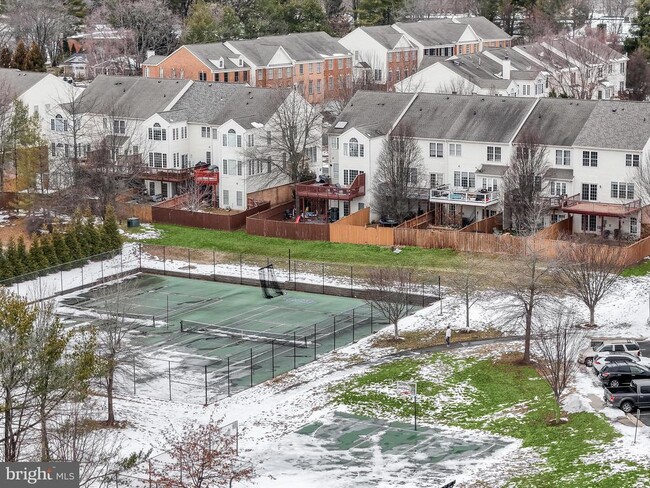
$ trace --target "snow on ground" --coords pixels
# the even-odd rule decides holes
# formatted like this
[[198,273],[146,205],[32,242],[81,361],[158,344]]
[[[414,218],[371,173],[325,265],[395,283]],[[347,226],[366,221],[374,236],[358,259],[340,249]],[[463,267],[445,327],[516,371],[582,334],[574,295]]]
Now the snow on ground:
[[[373,468],[364,472],[351,470],[343,465],[337,472],[309,470],[310,463],[317,465],[323,452],[311,437],[294,434],[300,427],[313,421],[332,422],[335,408],[329,404],[331,387],[353,375],[361,374],[393,352],[389,349],[370,348],[367,338],[269,382],[245,391],[208,407],[143,398],[117,398],[116,403],[117,418],[129,420],[128,427],[121,431],[124,454],[153,447],[155,454],[162,451],[161,432],[171,427],[179,429],[184,422],[203,423],[213,418],[223,418],[225,422],[238,421],[240,428],[240,451],[255,465],[258,476],[253,482],[243,486],[292,488],[297,487],[324,486],[335,488],[353,486],[387,486],[420,487],[430,486],[426,479],[410,476],[408,470],[400,471],[399,466],[390,466],[373,458]],[[595,314],[599,328],[592,333],[599,335],[649,337],[647,297],[650,290],[650,277],[621,279],[615,290],[600,303]],[[31,282],[14,285],[14,290],[33,299],[42,294],[51,294],[90,282],[127,270],[137,270],[141,258],[143,267],[163,269],[160,258],[138,254],[138,244],[126,244],[122,255],[103,262],[91,262],[82,269],[63,271]],[[646,464],[650,445],[650,427],[641,428],[637,445],[631,445],[635,429],[615,421],[623,414],[619,410],[604,408],[595,399],[602,398],[602,388],[596,385],[587,371],[579,374],[564,404],[567,411],[601,411],[612,420],[623,437],[616,441],[616,458],[634,460]],[[510,473],[519,474],[529,466],[536,453],[521,448],[516,441],[509,440],[509,444],[484,459],[459,462],[453,466],[460,486],[468,486],[480,480],[490,486],[500,486]],[[442,315],[437,303],[401,321],[401,330],[444,329],[448,324],[457,329],[464,327],[464,312],[461,299],[445,295]],[[521,331],[506,321],[498,311],[508,305],[509,299],[486,294],[471,310],[472,328],[494,327],[508,333]],[[462,349],[462,354],[494,355],[520,348],[519,342]],[[216,273],[256,278],[257,270],[254,266],[217,265]],[[586,307],[574,299],[562,298],[562,302],[587,317]],[[166,270],[187,270],[187,262],[170,260],[163,264]],[[193,264],[192,273],[211,275],[214,266]],[[321,283],[322,277],[298,274],[298,281]],[[331,278],[326,280],[327,285],[348,284],[344,279]],[[305,465],[297,464],[296,459],[304,459]],[[488,436],[474,432],[477,439]]]
[[128,232],[120,228],[119,230],[121,235],[128,237],[128,239],[140,241],[141,240],[155,239],[160,237],[160,231],[155,228],[152,224],[146,223],[141,223],[140,226],[139,231]]

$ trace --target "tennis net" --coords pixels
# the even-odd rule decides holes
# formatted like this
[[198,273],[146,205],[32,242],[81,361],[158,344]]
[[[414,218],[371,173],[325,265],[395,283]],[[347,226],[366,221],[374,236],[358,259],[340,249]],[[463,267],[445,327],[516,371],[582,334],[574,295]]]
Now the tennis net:
[[181,332],[197,333],[211,335],[219,337],[227,337],[255,342],[274,343],[294,347],[310,347],[310,342],[305,335],[300,336],[293,333],[275,333],[267,331],[259,331],[240,329],[239,328],[193,321],[181,320]]

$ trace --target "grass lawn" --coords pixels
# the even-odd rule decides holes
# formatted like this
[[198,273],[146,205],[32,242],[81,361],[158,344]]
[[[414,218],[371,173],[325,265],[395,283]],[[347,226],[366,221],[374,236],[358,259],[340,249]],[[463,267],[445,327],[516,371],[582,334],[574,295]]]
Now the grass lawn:
[[650,272],[650,260],[646,260],[641,263],[630,267],[625,269],[621,274],[625,277],[644,276]]
[[440,269],[454,268],[459,261],[457,253],[448,249],[425,249],[410,247],[403,248],[399,254],[393,253],[389,248],[376,246],[333,243],[318,241],[301,241],[253,236],[241,231],[227,232],[164,224],[154,224],[155,228],[161,231],[160,238],[140,241],[152,244],[214,250],[225,253],[286,258],[290,249],[292,259],[310,261],[375,266],[391,266]]
[[[544,487],[582,488],[587,487],[621,487],[650,486],[650,470],[634,463],[616,460],[609,455],[602,455],[603,464],[585,461],[582,456],[603,452],[606,445],[619,436],[607,419],[593,413],[577,413],[567,415],[569,422],[554,426],[547,421],[554,418],[554,404],[550,388],[533,367],[518,365],[513,358],[499,359],[462,359],[442,353],[422,358],[401,360],[379,366],[367,373],[336,387],[334,402],[348,406],[354,413],[381,418],[413,418],[412,402],[392,392],[394,381],[418,381],[418,411],[424,421],[470,429],[482,430],[494,434],[513,437],[522,441],[522,446],[533,448],[543,461],[538,465],[531,465],[530,473],[517,475],[508,480],[507,486],[527,488]],[[612,473],[609,462],[616,464],[618,469]],[[432,366],[439,374],[431,373]]]

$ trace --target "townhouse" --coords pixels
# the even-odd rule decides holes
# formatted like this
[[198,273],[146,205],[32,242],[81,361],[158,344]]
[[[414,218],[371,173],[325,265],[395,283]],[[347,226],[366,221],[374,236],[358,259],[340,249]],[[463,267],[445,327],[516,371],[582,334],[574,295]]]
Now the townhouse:
[[398,124],[409,127],[421,150],[423,175],[414,176],[422,187],[428,189],[428,199],[420,203],[421,207],[434,209],[438,224],[463,226],[502,211],[502,180],[513,154],[524,133],[536,133],[545,149],[548,167],[541,177],[550,208],[545,218],[546,225],[571,217],[574,232],[592,233],[607,238],[639,238],[641,230],[641,204],[635,182],[635,174],[650,150],[650,104],[613,101],[596,101],[544,98],[527,98],[425,94],[358,92],[332,126],[328,134],[331,169],[333,181],[349,184],[351,177],[364,173],[366,193],[355,197],[342,208],[343,214],[372,204],[373,177],[384,140]]
[[[165,199],[185,192],[193,179],[202,190],[212,194],[214,203],[226,209],[245,210],[248,204],[247,195],[253,191],[287,183],[276,175],[267,157],[277,149],[270,147],[272,131],[277,130],[276,115],[284,103],[309,104],[292,89],[287,92],[248,87],[240,84],[206,83],[182,80],[100,76],[91,83],[76,106],[63,106],[67,111],[57,115],[51,129],[67,138],[52,146],[53,153],[68,160],[77,159],[82,163],[92,162],[94,155],[101,154],[103,161],[111,161],[110,170],[140,181],[149,196]],[[321,166],[321,146],[315,144],[306,148],[306,156],[315,173]],[[318,132],[313,140],[321,141],[320,125],[316,123]],[[79,142],[78,151],[72,144],[73,137]],[[193,171],[198,164],[204,171]]]
[[[40,131],[49,146],[58,142],[55,129],[63,129],[63,125],[54,116],[60,112],[60,105],[69,102],[77,97],[80,90],[52,74],[22,71],[15,69],[0,69],[0,85],[8,99],[16,99],[21,101],[26,107],[30,116],[38,116]],[[60,188],[62,179],[60,164],[51,156],[48,160],[48,166],[41,171],[36,182],[36,188],[43,191]]]
[[359,27],[338,41],[353,54],[355,79],[385,85],[387,90],[391,89],[394,84],[416,72],[418,67],[417,48],[404,34],[397,31],[392,26],[374,26],[370,27]]

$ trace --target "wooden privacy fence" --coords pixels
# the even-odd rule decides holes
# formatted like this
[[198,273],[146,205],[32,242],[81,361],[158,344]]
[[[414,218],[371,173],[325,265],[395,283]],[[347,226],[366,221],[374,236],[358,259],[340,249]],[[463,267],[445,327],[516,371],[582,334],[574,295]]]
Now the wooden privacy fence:
[[394,237],[393,228],[376,226],[368,226],[370,215],[370,208],[365,208],[330,225],[330,241],[340,243],[365,244],[371,245],[388,246],[394,245]]
[[537,238],[548,239],[557,239],[564,235],[570,235],[572,232],[572,218],[566,218],[547,227],[537,232],[535,235]]
[[239,229],[245,226],[247,217],[253,215],[269,208],[270,204],[266,202],[253,208],[240,212],[234,212],[227,214],[220,214],[205,212],[199,212],[180,209],[175,207],[181,206],[184,201],[184,196],[179,196],[168,200],[152,207],[152,221],[155,223],[164,223],[218,230],[230,231]]
[[133,204],[124,202],[115,202],[115,209],[117,217],[121,220],[131,217],[135,217],[139,218],[141,222],[152,222],[152,205]]
[[473,223],[461,229],[460,228],[460,232],[468,232],[489,234],[493,232],[495,228],[502,228],[502,212],[493,216]]
[[627,266],[638,263],[642,261],[648,256],[650,256],[650,237],[647,237],[634,243],[624,249],[625,265]]
[[435,212],[432,210],[416,217],[408,220],[399,225],[398,228],[426,228],[427,224],[433,223]]
[[305,222],[297,223],[293,221],[284,220],[285,210],[292,210],[296,204],[293,201],[272,207],[247,218],[245,223],[247,234],[269,237],[274,237],[298,240],[311,240],[330,241],[330,225],[326,223],[309,223]]

